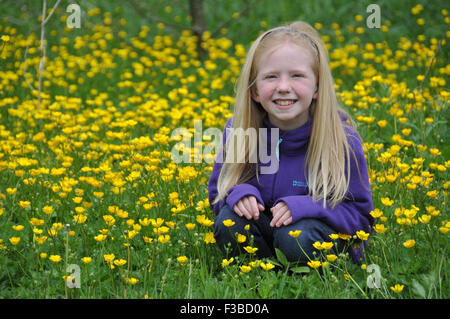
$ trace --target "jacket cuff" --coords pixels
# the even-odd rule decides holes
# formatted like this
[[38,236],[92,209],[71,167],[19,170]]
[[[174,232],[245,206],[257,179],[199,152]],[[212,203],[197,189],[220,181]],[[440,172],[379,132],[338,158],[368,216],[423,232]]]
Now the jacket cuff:
[[274,206],[281,201],[285,202],[291,212],[292,218],[292,223],[294,223],[302,218],[315,217],[313,212],[317,212],[318,208],[317,204],[313,202],[309,196],[287,196],[279,198],[273,205]]
[[259,191],[255,186],[248,184],[243,183],[245,184],[240,184],[230,188],[228,196],[226,198],[226,203],[232,210],[236,203],[244,197],[249,196],[254,196],[260,204],[264,206],[264,202]]

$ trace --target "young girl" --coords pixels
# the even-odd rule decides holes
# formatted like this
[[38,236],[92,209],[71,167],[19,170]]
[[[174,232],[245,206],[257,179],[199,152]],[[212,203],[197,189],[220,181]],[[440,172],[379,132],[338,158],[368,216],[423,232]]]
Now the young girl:
[[[259,249],[255,252],[260,258],[272,256],[276,248],[280,249],[290,261],[307,262],[314,257],[314,242],[334,242],[328,235],[341,233],[354,236],[358,230],[370,233],[374,220],[369,213],[373,210],[367,167],[360,138],[349,115],[338,105],[335,93],[326,50],[316,30],[304,22],[297,22],[269,30],[256,39],[249,50],[237,84],[235,107],[233,117],[227,122],[223,137],[223,150],[225,154],[234,152],[235,143],[230,143],[238,132],[262,128],[279,130],[279,141],[271,141],[269,136],[264,146],[259,139],[250,138],[248,142],[238,145],[238,151],[245,161],[215,161],[208,188],[211,207],[216,216],[214,233],[217,243],[224,254],[238,254],[237,245],[248,246],[252,237],[252,246]],[[266,163],[248,160],[262,148],[271,150],[276,142],[276,157],[271,156],[278,164],[276,172],[268,174],[261,173]],[[348,251],[354,262],[359,263],[361,255],[361,241],[355,239]],[[245,235],[245,242],[236,243],[236,233]],[[336,250],[340,249],[345,242],[339,238]],[[296,229],[302,231],[297,238],[291,236]]]

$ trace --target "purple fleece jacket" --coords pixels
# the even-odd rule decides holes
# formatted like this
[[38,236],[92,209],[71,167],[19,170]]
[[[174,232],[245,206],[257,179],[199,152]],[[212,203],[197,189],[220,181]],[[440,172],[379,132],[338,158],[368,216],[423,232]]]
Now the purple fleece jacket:
[[[312,129],[312,119],[310,119],[302,126],[293,130],[279,131],[279,168],[275,174],[259,174],[259,183],[256,176],[246,182],[235,186],[230,189],[226,198],[216,204],[212,204],[217,195],[217,183],[222,164],[216,161],[213,168],[208,187],[210,201],[213,212],[217,215],[226,203],[231,209],[241,199],[246,196],[253,195],[267,209],[274,206],[278,201],[284,201],[288,206],[292,214],[292,224],[303,218],[316,218],[321,220],[338,232],[353,235],[360,230],[370,233],[375,219],[369,214],[373,209],[373,205],[368,176],[367,166],[359,134],[355,130],[351,129],[343,119],[344,126],[348,142],[355,153],[361,175],[359,175],[354,156],[350,153],[351,167],[349,187],[346,199],[332,209],[327,205],[324,209],[322,201],[314,202],[309,194],[304,173],[305,156]],[[267,115],[263,122],[263,127],[269,128],[276,128],[269,121]],[[227,123],[225,128],[232,127],[232,118]],[[223,135],[223,143],[226,143],[226,128]],[[271,145],[269,132],[268,137],[268,145]]]

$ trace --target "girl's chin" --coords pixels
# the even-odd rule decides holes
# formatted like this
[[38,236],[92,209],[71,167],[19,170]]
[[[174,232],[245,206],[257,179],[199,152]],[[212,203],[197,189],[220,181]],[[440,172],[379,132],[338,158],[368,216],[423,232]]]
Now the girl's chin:
[[298,114],[297,116],[293,116],[285,114],[285,116],[278,114],[269,114],[269,121],[274,125],[279,128],[283,130],[289,130],[297,128],[303,125],[308,119],[308,115],[303,116],[302,114]]

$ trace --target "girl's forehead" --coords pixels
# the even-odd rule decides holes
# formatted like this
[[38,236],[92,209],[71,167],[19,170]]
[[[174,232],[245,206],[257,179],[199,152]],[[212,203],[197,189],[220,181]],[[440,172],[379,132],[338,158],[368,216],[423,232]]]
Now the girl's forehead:
[[[290,62],[293,58],[295,61],[302,60],[311,64],[314,64],[314,59],[311,51],[303,46],[297,44],[290,41],[287,41],[271,47],[269,47],[261,53],[257,61],[255,61],[258,69],[268,64],[270,61],[277,60],[282,60],[279,62]],[[288,61],[283,61],[282,59],[289,56],[290,60]]]

